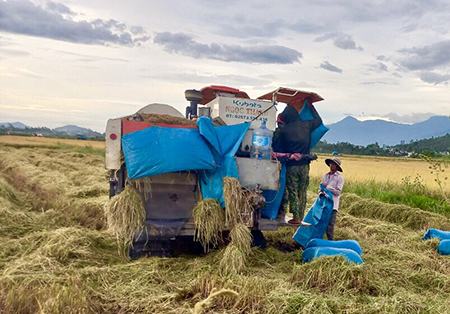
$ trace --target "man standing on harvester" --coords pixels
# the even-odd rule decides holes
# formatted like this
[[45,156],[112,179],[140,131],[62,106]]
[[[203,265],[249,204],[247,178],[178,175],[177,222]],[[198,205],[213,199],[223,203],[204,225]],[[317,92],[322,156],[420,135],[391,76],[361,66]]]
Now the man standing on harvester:
[[296,225],[300,224],[303,218],[306,206],[307,196],[307,188],[309,184],[309,168],[310,161],[318,157],[310,154],[311,132],[319,126],[322,122],[321,118],[313,106],[310,98],[304,99],[304,106],[308,106],[313,116],[313,120],[301,121],[299,113],[296,108],[303,108],[295,104],[288,104],[282,113],[278,116],[277,120],[278,126],[274,133],[272,146],[275,157],[285,161],[287,169],[286,182],[286,195],[283,206],[286,210],[287,205],[290,211],[293,215],[293,219],[289,220],[288,223]]

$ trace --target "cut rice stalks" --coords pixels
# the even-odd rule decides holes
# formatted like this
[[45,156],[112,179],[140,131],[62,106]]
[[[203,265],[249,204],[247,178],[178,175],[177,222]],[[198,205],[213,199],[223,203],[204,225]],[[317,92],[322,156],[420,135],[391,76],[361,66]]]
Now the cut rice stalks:
[[230,232],[230,236],[231,240],[229,244],[226,248],[219,264],[221,273],[224,275],[233,275],[241,273],[246,267],[249,257],[251,253],[251,248],[252,238],[251,233],[248,227],[241,223],[237,223]]
[[230,243],[227,247],[220,262],[220,267],[222,274],[226,275],[237,274],[241,273],[245,268],[249,257],[251,253],[252,236],[247,224],[252,224],[253,210],[249,196],[250,194],[245,191],[241,186],[239,181],[235,178],[229,177],[224,177],[224,197],[226,209],[225,213],[227,224],[230,229]]
[[137,232],[142,232],[145,223],[146,213],[144,208],[142,199],[136,189],[130,185],[127,185],[121,193],[115,196],[109,201],[105,207],[105,213],[107,221],[108,229],[112,234],[116,236],[119,246],[124,249],[128,248],[132,242]]
[[222,240],[222,232],[225,226],[225,218],[224,211],[216,200],[212,199],[205,199],[197,203],[199,204],[193,209],[193,215],[195,227],[195,240],[200,242],[204,248],[205,252],[209,251],[210,246],[217,246]]

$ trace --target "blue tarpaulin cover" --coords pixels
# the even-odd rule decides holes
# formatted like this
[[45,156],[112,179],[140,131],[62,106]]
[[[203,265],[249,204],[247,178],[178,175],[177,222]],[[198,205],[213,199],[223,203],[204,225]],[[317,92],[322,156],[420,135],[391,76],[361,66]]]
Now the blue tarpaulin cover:
[[311,247],[303,251],[302,258],[303,262],[309,262],[318,258],[322,256],[342,256],[346,258],[350,262],[358,264],[364,263],[360,255],[354,251],[350,249],[341,248],[325,247]]
[[332,193],[321,184],[320,187],[321,191],[325,192],[326,196],[318,196],[312,206],[303,220],[302,225],[299,226],[294,235],[293,238],[298,244],[304,248],[308,243],[311,240],[315,238],[322,238],[326,230],[330,220],[332,214],[333,208],[333,197]]
[[229,126],[214,126],[210,118],[202,117],[197,122],[198,128],[176,128],[155,126],[124,135],[122,139],[122,146],[129,178],[134,179],[179,171],[200,170],[200,181],[203,198],[213,198],[219,200],[223,207],[223,176],[238,177],[238,170],[234,155],[238,149],[250,125],[248,122]]
[[439,229],[429,228],[425,233],[423,237],[423,240],[425,240],[433,238],[438,238],[439,240],[450,239],[450,231],[444,231]]
[[184,171],[206,169],[211,170],[217,167],[214,157],[207,143],[200,134],[198,129],[190,128],[177,128],[153,126],[145,129],[127,134],[122,137],[122,145],[128,177],[134,179],[161,174],[179,171]]
[[438,252],[442,255],[450,255],[450,239],[444,239],[442,240],[441,240],[437,248]]
[[362,253],[362,249],[358,242],[354,240],[339,240],[335,241],[316,238],[311,240],[307,243],[307,244],[305,248],[316,247],[330,247],[339,248],[350,249],[354,251],[358,254],[361,255]]
[[209,118],[201,117],[197,122],[200,134],[208,144],[214,156],[216,168],[209,170],[202,171],[199,176],[200,180],[201,190],[203,198],[210,198],[217,199],[222,206],[224,206],[223,193],[223,179],[225,176],[238,178],[238,170],[236,161],[234,156],[238,149],[250,125],[248,122],[229,126],[214,126]]

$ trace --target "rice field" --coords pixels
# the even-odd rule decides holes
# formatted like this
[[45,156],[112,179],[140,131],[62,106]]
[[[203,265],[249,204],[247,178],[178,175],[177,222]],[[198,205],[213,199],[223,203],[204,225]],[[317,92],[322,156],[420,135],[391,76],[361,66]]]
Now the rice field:
[[[435,181],[435,173],[432,173],[428,162],[421,160],[401,157],[397,158],[383,157],[349,156],[340,156],[344,172],[345,180],[353,182],[367,182],[372,181],[382,183],[388,182],[398,184],[402,184],[402,180],[408,176],[412,182],[418,176],[422,179],[423,183],[427,188],[436,190],[438,187]],[[328,168],[324,162],[329,156],[319,156],[318,160],[311,163],[311,175],[317,177],[321,176],[327,172]],[[450,178],[450,167],[447,165],[444,172],[441,176],[442,180],[446,177]],[[445,184],[445,191],[450,193],[450,180]]]
[[54,138],[42,137],[22,136],[6,135],[2,135],[0,138],[0,143],[5,144],[13,145],[30,146],[41,146],[60,147],[66,145],[82,147],[90,147],[96,149],[105,149],[105,142],[103,141],[84,140],[70,139]]
[[[450,307],[450,258],[436,254],[437,241],[422,241],[421,237],[427,226],[450,230],[450,217],[404,205],[389,204],[347,193],[343,197],[336,228],[336,239],[357,239],[363,248],[364,264],[358,266],[349,264],[340,258],[323,258],[307,264],[300,264],[300,250],[295,247],[291,239],[294,229],[284,228],[265,234],[268,241],[268,249],[252,248],[241,273],[223,274],[220,264],[225,254],[234,254],[221,247],[201,256],[185,255],[173,258],[149,257],[130,262],[120,252],[120,245],[113,234],[106,230],[104,207],[108,200],[107,174],[103,167],[103,157],[94,151],[50,143],[40,146],[27,143],[21,146],[16,142],[7,144],[0,139],[0,184],[0,313],[350,313],[446,313]],[[352,176],[352,160],[343,157],[346,178]],[[321,174],[327,170],[313,167],[313,171]],[[368,160],[355,158],[355,164]],[[309,204],[316,195],[310,193]],[[318,167],[324,160],[315,163]]]

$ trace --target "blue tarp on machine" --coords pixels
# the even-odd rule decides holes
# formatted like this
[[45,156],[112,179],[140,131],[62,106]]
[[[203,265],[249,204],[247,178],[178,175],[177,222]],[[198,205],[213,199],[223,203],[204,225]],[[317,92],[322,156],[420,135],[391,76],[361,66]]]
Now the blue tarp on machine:
[[154,126],[138,131],[124,135],[121,140],[129,179],[133,179],[173,172],[195,170],[200,171],[200,181],[203,198],[215,198],[223,205],[223,176],[238,177],[238,170],[234,156],[251,124],[247,122],[229,126],[214,126],[210,118],[202,117],[197,121],[198,128],[178,128]]
[[197,123],[201,135],[207,142],[214,156],[217,167],[210,170],[201,171],[200,176],[200,185],[203,198],[212,198],[218,200],[222,207],[224,206],[223,193],[223,179],[225,176],[238,178],[238,170],[236,161],[234,156],[251,124],[247,122],[229,126],[214,126],[209,118],[200,118]]
[[205,169],[210,170],[215,169],[217,165],[213,155],[207,143],[196,128],[175,128],[167,127],[153,126],[142,130],[127,134],[122,137],[122,145],[128,176],[131,179],[136,179],[148,176],[152,176],[171,172],[197,170]]

